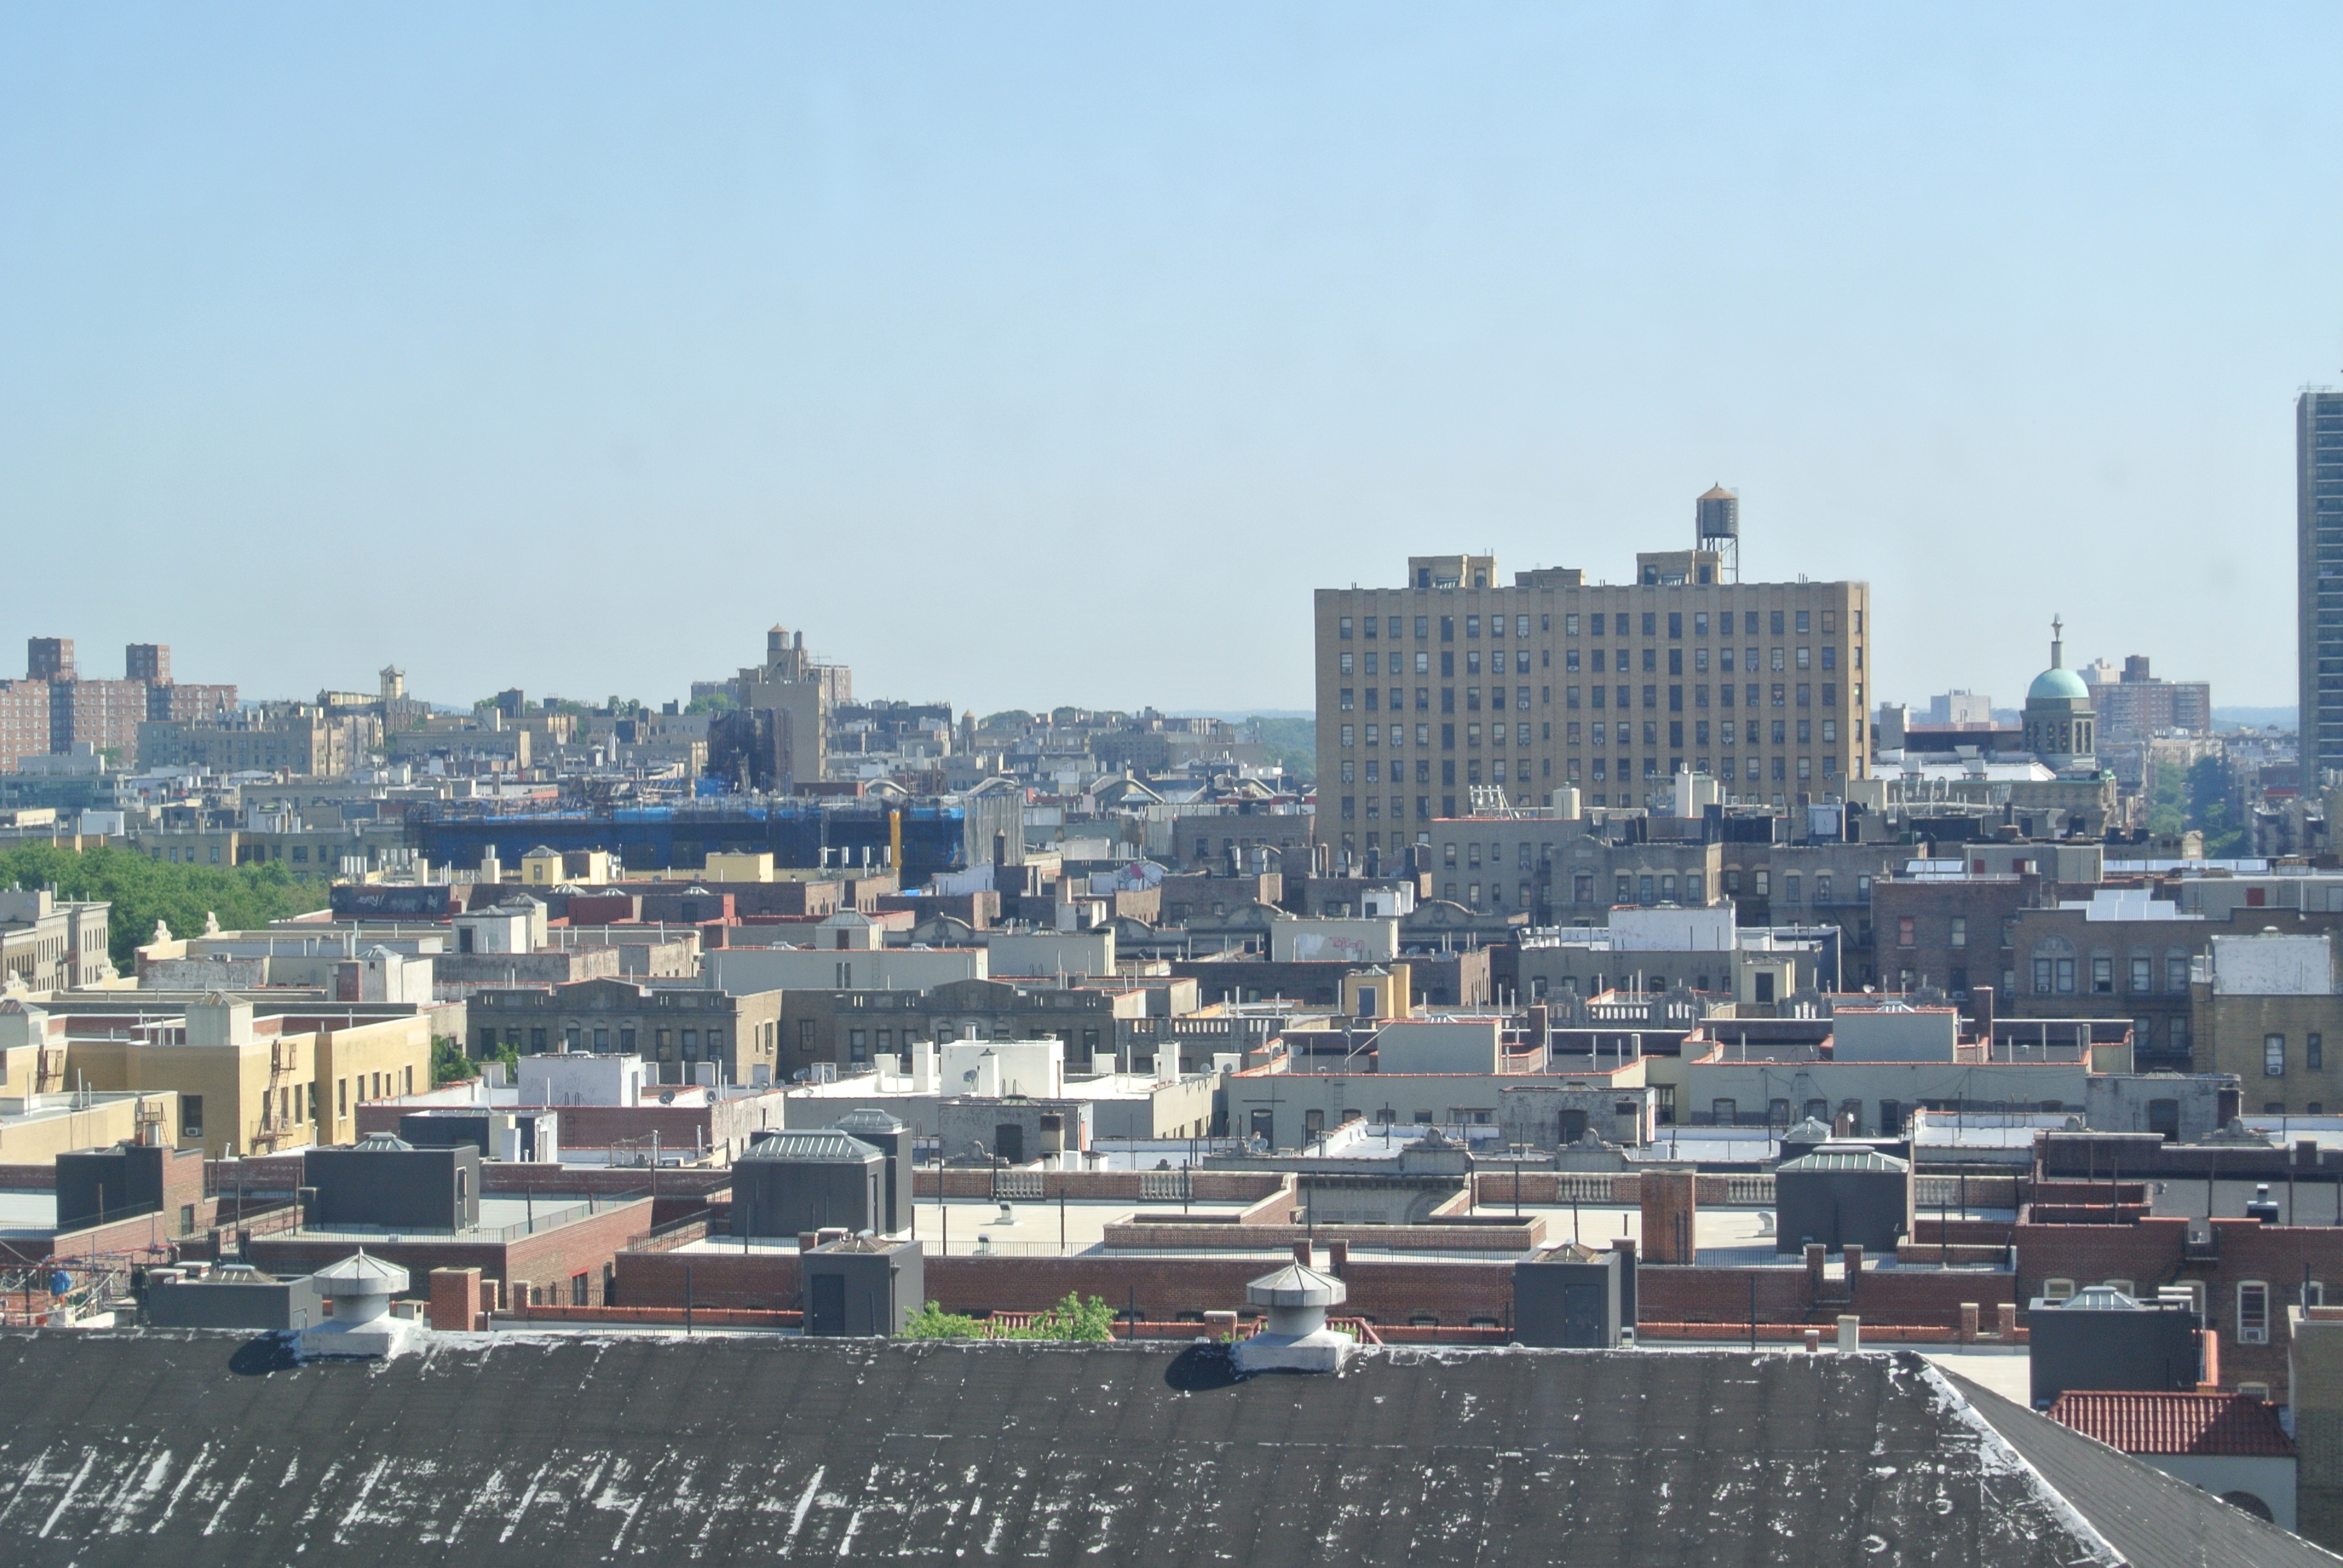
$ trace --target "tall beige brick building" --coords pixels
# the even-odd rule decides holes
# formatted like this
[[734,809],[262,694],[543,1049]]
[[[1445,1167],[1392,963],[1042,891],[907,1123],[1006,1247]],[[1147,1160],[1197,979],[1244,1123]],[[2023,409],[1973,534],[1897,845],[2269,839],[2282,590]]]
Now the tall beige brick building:
[[1403,588],[1322,589],[1315,593],[1318,831],[1322,842],[1358,854],[1421,841],[1434,819],[1472,814],[1475,786],[1503,790],[1509,805],[1544,804],[1564,785],[1576,785],[1586,806],[1646,806],[1682,770],[1713,774],[1728,799],[1785,805],[1837,796],[1865,769],[1869,585],[1859,582],[1731,582],[1729,548],[1640,552],[1632,582],[1591,584],[1576,568],[1519,572],[1502,584],[1493,556],[1411,557]]

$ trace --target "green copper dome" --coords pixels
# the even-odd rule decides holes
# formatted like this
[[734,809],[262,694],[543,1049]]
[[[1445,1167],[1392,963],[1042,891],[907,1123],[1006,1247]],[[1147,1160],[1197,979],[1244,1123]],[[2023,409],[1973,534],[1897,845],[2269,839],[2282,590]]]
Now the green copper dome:
[[2027,692],[2027,701],[2060,699],[2088,701],[2089,695],[2087,684],[2075,671],[2060,667],[2055,667],[2045,670],[2035,678]]

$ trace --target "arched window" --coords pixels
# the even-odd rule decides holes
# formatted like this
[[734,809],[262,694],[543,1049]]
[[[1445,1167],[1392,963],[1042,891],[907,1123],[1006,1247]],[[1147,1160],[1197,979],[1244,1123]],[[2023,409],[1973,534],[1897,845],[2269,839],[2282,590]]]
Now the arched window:
[[2073,994],[2076,985],[2076,961],[2073,947],[2063,939],[2053,937],[2037,941],[2031,953],[2035,994]]

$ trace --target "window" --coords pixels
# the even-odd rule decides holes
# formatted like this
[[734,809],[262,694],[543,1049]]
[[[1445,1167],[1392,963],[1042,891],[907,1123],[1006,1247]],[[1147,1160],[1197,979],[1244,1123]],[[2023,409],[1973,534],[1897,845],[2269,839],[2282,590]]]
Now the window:
[[2044,1282],[2042,1289],[2042,1298],[2053,1302],[2064,1302],[2071,1299],[2075,1292],[2075,1282],[2069,1279],[2048,1279]]
[[2091,960],[2091,994],[2111,994],[2114,990],[2112,959],[2105,956],[2096,956]]
[[2320,1031],[2310,1031],[2306,1038],[2306,1049],[2305,1064],[2307,1070],[2323,1070],[2323,1040]]
[[1730,1099],[1716,1099],[1712,1101],[1711,1118],[1715,1124],[1724,1126],[1735,1125],[1737,1118],[1736,1101]]
[[2245,1282],[2237,1286],[2237,1342],[2241,1344],[2264,1344],[2268,1342],[2269,1326],[2269,1292],[2268,1283],[2260,1282]]
[[1899,917],[1897,923],[1897,945],[1901,948],[1911,948],[1916,946],[1916,920],[1912,917]]
[[2185,956],[2174,955],[2167,958],[2167,989],[2177,992],[2187,991],[2188,985],[2188,960]]
[[1949,918],[1949,946],[1957,949],[1966,947],[1966,916],[1954,916]]
[[2285,1073],[2285,1036],[2281,1033],[2268,1033],[2264,1040],[2264,1072],[2266,1077],[2274,1078],[2283,1077]]
[[1348,617],[1338,618],[1338,638],[1342,640],[1351,640],[1353,634],[1353,625],[1352,618]]
[[2130,964],[2130,989],[2137,993],[2152,990],[2152,960],[2145,956],[2133,956]]
[[205,1131],[203,1097],[199,1095],[181,1094],[182,1136],[189,1138],[202,1138]]

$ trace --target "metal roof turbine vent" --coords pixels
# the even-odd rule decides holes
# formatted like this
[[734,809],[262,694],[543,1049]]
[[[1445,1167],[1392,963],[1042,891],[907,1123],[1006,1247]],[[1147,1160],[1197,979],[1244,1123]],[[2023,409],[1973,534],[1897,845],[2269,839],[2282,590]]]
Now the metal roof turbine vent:
[[1286,1371],[1307,1372],[1339,1372],[1356,1347],[1353,1338],[1326,1326],[1326,1310],[1347,1300],[1345,1282],[1294,1262],[1247,1284],[1248,1302],[1267,1310],[1266,1329],[1235,1347],[1238,1365],[1243,1372]]
[[319,1294],[333,1302],[334,1315],[319,1323],[301,1328],[298,1352],[305,1356],[389,1357],[411,1347],[410,1341],[421,1332],[412,1320],[388,1315],[392,1298],[407,1290],[410,1280],[407,1269],[367,1254],[362,1251],[317,1271],[311,1278]]

